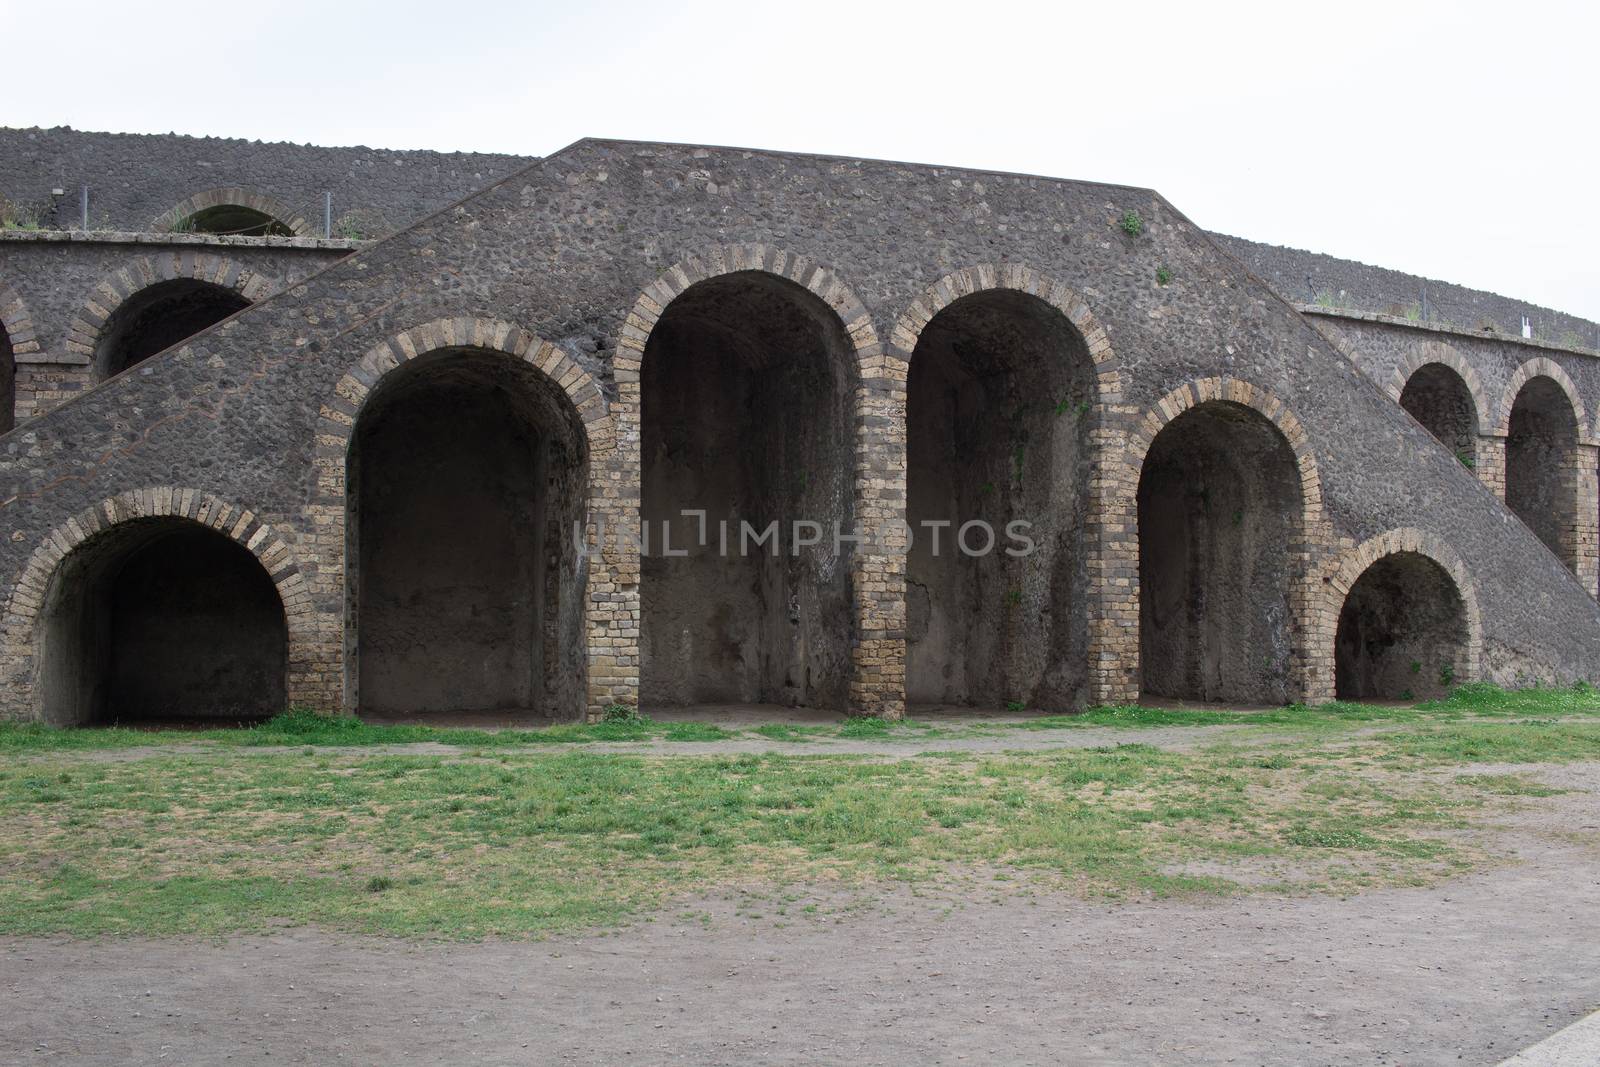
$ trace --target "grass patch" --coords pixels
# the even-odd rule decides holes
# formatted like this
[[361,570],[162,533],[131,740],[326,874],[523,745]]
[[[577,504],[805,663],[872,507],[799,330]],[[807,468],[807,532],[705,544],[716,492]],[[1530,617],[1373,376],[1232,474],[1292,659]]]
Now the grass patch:
[[1464,785],[1498,796],[1522,796],[1542,798],[1567,794],[1572,790],[1548,785],[1515,775],[1458,775],[1455,780]]
[[[1244,885],[1340,891],[1426,882],[1467,868],[1481,857],[1448,831],[1469,825],[1517,798],[1549,795],[1517,775],[1434,774],[1438,765],[1600,759],[1600,722],[1447,721],[1320,744],[1221,745],[1179,753],[1144,744],[1000,754],[948,752],[887,761],[865,756],[782,755],[644,756],[546,747],[524,751],[485,742],[456,753],[329,752],[317,745],[252,754],[226,748],[89,762],[66,752],[0,767],[0,934],[212,934],[312,923],[349,930],[432,937],[534,936],[553,930],[614,924],[691,894],[727,887],[818,884],[840,887],[1000,878],[1091,896],[1161,896],[1242,892]],[[616,722],[587,727],[644,730],[668,739],[715,740],[729,733],[709,724]],[[873,737],[930,731],[858,719],[842,725]],[[278,724],[278,737],[363,729],[303,721]],[[1228,872],[1264,870],[1272,877],[1236,880]]]
[[[1600,693],[1586,685],[1506,691],[1488,684],[1461,685],[1445,700],[1411,706],[1382,706],[1348,703],[1242,711],[1224,708],[1153,708],[1134,705],[1092,708],[1076,714],[1043,715],[1014,722],[957,722],[937,724],[911,719],[891,721],[873,717],[849,718],[833,724],[765,724],[747,732],[772,740],[795,742],[829,738],[857,741],[992,737],[1011,731],[1049,731],[1104,727],[1135,729],[1216,726],[1269,727],[1279,730],[1330,731],[1368,725],[1428,725],[1476,720],[1532,718],[1561,719],[1600,718]],[[323,715],[307,709],[295,709],[255,726],[193,730],[144,730],[119,727],[64,729],[29,723],[0,722],[0,753],[86,750],[186,744],[251,747],[271,746],[350,747],[428,743],[471,748],[506,748],[632,741],[717,741],[746,734],[708,723],[661,723],[640,715],[632,708],[616,704],[598,724],[561,724],[535,729],[489,729],[367,723],[353,717]]]

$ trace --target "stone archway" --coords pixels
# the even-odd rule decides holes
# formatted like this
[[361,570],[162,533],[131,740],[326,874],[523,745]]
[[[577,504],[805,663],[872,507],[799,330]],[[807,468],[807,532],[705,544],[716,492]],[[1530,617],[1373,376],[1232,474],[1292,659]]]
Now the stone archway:
[[1410,528],[1388,531],[1368,540],[1345,556],[1328,579],[1327,601],[1319,623],[1321,639],[1331,646],[1335,663],[1336,693],[1340,700],[1379,699],[1427,699],[1445,695],[1457,684],[1477,679],[1481,668],[1482,624],[1474,584],[1460,559],[1442,538],[1430,532]]
[[1523,365],[1507,385],[1497,432],[1505,441],[1505,503],[1567,567],[1583,578],[1593,593],[1594,566],[1592,533],[1596,519],[1593,488],[1594,476],[1587,454],[1586,415],[1574,384],[1562,369],[1548,358],[1540,357]]
[[9,431],[17,420],[17,357],[38,353],[39,347],[29,311],[23,298],[8,286],[0,282],[0,433]]
[[90,358],[94,380],[104,380],[246,308],[278,289],[278,282],[230,260],[218,256],[175,253],[145,257],[108,276],[95,286],[68,330],[66,348],[69,353]]
[[1488,398],[1477,370],[1451,346],[1437,341],[1429,341],[1414,348],[1395,370],[1386,386],[1388,394],[1491,487],[1497,485],[1495,473],[1487,469],[1493,457],[1481,446],[1482,435],[1491,433],[1494,427],[1490,414]]
[[[828,522],[833,514],[860,522],[870,533],[900,515],[904,505],[894,469],[856,476],[864,468],[877,469],[904,448],[892,419],[905,391],[863,305],[832,272],[805,257],[763,244],[713,246],[670,267],[638,297],[621,331],[616,359],[618,437],[629,454],[621,466],[636,479],[651,468],[639,450],[644,439],[670,448],[675,422],[668,409],[660,420],[651,414],[642,379],[653,337],[661,367],[684,362],[671,354],[704,340],[734,372],[731,386],[745,391],[758,407],[764,383],[753,367],[771,354],[771,335],[789,329],[806,342],[810,355],[776,369],[780,376],[824,372],[804,387],[806,395],[844,401],[844,422],[825,445],[818,431],[803,431],[782,411],[759,427],[757,436],[788,464],[811,447],[832,457],[801,481],[762,484],[727,471],[709,493],[721,500],[741,481],[770,498],[789,495]],[[805,546],[793,574],[768,574],[762,597],[781,589],[796,593],[793,610],[776,610],[747,650],[722,641],[721,691],[765,692],[771,699],[816,701],[856,713],[897,717],[903,711],[903,560],[868,543],[842,546],[836,555],[827,529],[820,546]],[[674,483],[669,468],[653,467],[669,475],[641,510],[645,518],[676,509],[673,494],[693,487]],[[656,377],[650,391],[695,390],[712,382],[679,381],[682,371]],[[780,316],[769,324],[738,313],[752,304],[770,305]],[[669,678],[668,701],[704,699]],[[703,562],[665,565],[694,573],[712,566]],[[795,626],[809,636],[789,643],[783,626]],[[667,581],[690,587],[698,579],[672,574]],[[670,319],[672,304],[702,285]],[[716,643],[715,622],[697,638]],[[709,531],[716,535],[719,516],[708,513]],[[633,479],[623,491],[641,492],[641,483]],[[754,515],[731,515],[735,535],[740,520]],[[637,560],[637,543],[621,549]],[[642,627],[666,634],[659,621]]]
[[[481,319],[444,319],[413,328],[373,348],[343,377],[322,412],[319,449],[342,460],[323,467],[318,495],[340,503],[318,528],[321,540],[345,544],[346,631],[345,706],[391,716],[478,710],[527,713],[549,718],[599,717],[607,705],[637,700],[637,619],[617,592],[638,579],[610,545],[592,552],[600,527],[620,528],[630,500],[623,491],[611,414],[596,383],[556,347],[507,322]],[[446,666],[439,659],[476,665],[465,673]],[[588,534],[589,546],[578,545],[573,526]]]
[[226,187],[204,191],[187,198],[152,222],[152,231],[159,233],[177,231],[253,236],[286,236],[309,237],[320,236],[315,226],[297,211],[278,199],[256,191],[239,187]]
[[[948,293],[969,290],[947,301],[917,330],[907,384],[907,519],[913,539],[907,562],[907,699],[910,703],[1002,706],[1013,703],[1063,710],[1087,703],[1090,687],[1088,561],[1092,553],[1094,431],[1100,414],[1099,381],[1083,328],[1095,329],[1077,302],[995,284],[992,276],[986,288],[946,286]],[[981,534],[970,544],[963,534],[968,523]]]
[[1126,602],[1110,598],[1106,610],[1137,635],[1136,671],[1143,691],[1178,699],[1263,703],[1321,700],[1331,696],[1331,677],[1324,678],[1305,636],[1312,611],[1310,560],[1323,535],[1322,500],[1316,461],[1301,423],[1281,401],[1262,388],[1241,380],[1212,378],[1170,392],[1141,419],[1131,435],[1116,496],[1136,517],[1137,541],[1126,549],[1113,545],[1117,558],[1131,557],[1139,575]]
[[250,511],[193,489],[163,486],[120,494],[74,516],[45,539],[30,557],[7,606],[3,659],[8,711],[26,717],[68,725],[119,718],[253,719],[272,714],[303,693],[299,675],[315,660],[318,638],[306,582],[288,544]]

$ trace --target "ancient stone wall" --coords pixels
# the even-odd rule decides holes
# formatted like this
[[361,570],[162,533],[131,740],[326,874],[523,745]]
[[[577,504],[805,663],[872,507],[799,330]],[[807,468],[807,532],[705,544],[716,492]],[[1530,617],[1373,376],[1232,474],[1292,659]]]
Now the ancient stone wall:
[[1326,255],[1213,233],[1218,244],[1289,300],[1331,310],[1362,312],[1435,325],[1463,333],[1492,333],[1515,338],[1522,337],[1522,320],[1526,317],[1534,339],[1550,345],[1591,350],[1600,349],[1600,323],[1510,297]]
[[[1151,655],[1192,663],[1171,683],[1185,699],[1331,700],[1341,664],[1337,629],[1347,595],[1360,584],[1366,633],[1404,623],[1383,594],[1401,585],[1458,592],[1424,620],[1426,656],[1462,676],[1566,682],[1600,675],[1600,614],[1581,568],[1576,576],[1357,359],[1394,372],[1411,354],[1352,356],[1242,266],[1151,191],[954,169],[723,149],[584,141],[387,240],[361,250],[0,438],[0,592],[7,607],[0,661],[7,715],[39,715],[40,614],[63,560],[144,508],[223,531],[255,552],[285,598],[289,700],[355,711],[364,634],[347,579],[364,552],[349,528],[352,462],[377,396],[415,361],[481,360],[533,368],[500,379],[516,399],[544,395],[586,439],[556,466],[582,487],[588,535],[636,522],[643,491],[659,511],[719,505],[753,520],[852,517],[874,527],[906,517],[909,449],[935,446],[917,420],[941,417],[907,385],[917,360],[950,344],[947,363],[986,374],[1006,365],[986,349],[1055,353],[1094,385],[997,382],[967,410],[989,412],[957,439],[973,470],[953,476],[959,507],[1035,509],[1058,538],[1050,574],[953,575],[944,588],[1001,596],[994,626],[1018,610],[1017,636],[967,661],[964,684],[935,694],[995,707],[1063,656],[1082,660],[1019,699],[1056,711],[1083,702],[1132,700],[1160,672]],[[726,674],[755,681],[757,700],[842,702],[853,713],[902,714],[906,695],[907,561],[893,536],[791,558],[784,568],[713,586],[765,634]],[[571,587],[546,584],[544,618],[579,622],[582,657],[542,659],[571,703],[548,713],[597,716],[611,703],[661,702],[645,632],[658,623],[652,556],[624,539],[560,565]],[[1142,590],[1141,573],[1152,558],[1244,560],[1262,550],[1240,605],[1268,653],[1256,664],[1243,648],[1206,649],[1217,592],[1182,577]],[[659,427],[678,390],[715,390],[720,382],[747,399],[706,427]],[[1141,622],[1157,594],[1197,621],[1182,642],[1150,641]],[[1046,456],[1085,481],[1081,496],[1036,495]],[[1582,448],[1592,449],[1586,401],[1570,462],[1573,492],[1586,491]],[[1140,488],[1149,474],[1157,487],[1186,479],[1193,497],[1180,509]],[[1498,372],[1478,368],[1484,403],[1534,369]],[[789,409],[760,392],[763,376],[797,375]],[[675,453],[714,484],[648,474]],[[1260,454],[1260,486],[1233,486],[1243,453]],[[1064,617],[1083,621],[1081,636],[1035,632]],[[1365,569],[1395,553],[1408,558],[1361,586]],[[1393,665],[1375,664],[1365,676],[1387,687]],[[842,618],[815,614],[844,592]],[[1582,507],[1569,534],[1582,560]],[[971,317],[963,300],[998,293]],[[1052,649],[1039,663],[1027,637]]]
[[529,164],[528,158],[486,153],[411,151],[272,143],[224,138],[85,132],[64,128],[0,128],[0,195],[27,218],[48,229],[82,229],[80,189],[89,186],[89,230],[159,233],[195,210],[222,203],[252,207],[280,217],[294,236],[324,237],[324,195],[333,193],[333,237],[365,239],[379,238]]

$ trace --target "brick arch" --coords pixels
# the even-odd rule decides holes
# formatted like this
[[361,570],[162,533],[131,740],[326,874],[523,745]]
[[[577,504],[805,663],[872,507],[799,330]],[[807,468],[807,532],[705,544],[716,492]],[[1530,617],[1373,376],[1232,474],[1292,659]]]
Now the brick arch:
[[1497,437],[1509,436],[1509,425],[1512,409],[1521,390],[1533,377],[1546,377],[1555,382],[1567,396],[1576,421],[1579,445],[1589,445],[1595,443],[1586,409],[1575,383],[1561,366],[1546,356],[1539,356],[1525,362],[1513,373],[1501,397],[1499,416],[1494,432]]
[[0,282],[0,328],[3,328],[11,344],[14,356],[39,352],[40,348],[30,312],[24,299],[10,286]]
[[1139,536],[1137,494],[1145,459],[1158,433],[1180,415],[1206,402],[1221,401],[1250,408],[1269,421],[1288,444],[1298,469],[1302,508],[1296,519],[1294,554],[1302,558],[1299,574],[1291,576],[1290,599],[1293,615],[1295,674],[1304,699],[1311,703],[1331,700],[1333,685],[1331,670],[1324,674],[1308,633],[1316,602],[1312,586],[1317,577],[1311,564],[1329,538],[1317,460],[1304,425],[1283,400],[1263,387],[1238,378],[1213,377],[1192,381],[1169,392],[1130,425],[1119,461],[1107,457],[1108,482],[1101,570],[1117,580],[1104,591],[1091,649],[1094,660],[1101,665],[1101,699],[1111,702],[1134,702],[1140,695],[1134,682],[1141,653],[1140,640]]
[[1324,596],[1314,617],[1316,655],[1324,661],[1331,677],[1335,661],[1335,643],[1339,618],[1351,588],[1373,564],[1388,556],[1401,553],[1414,553],[1424,556],[1442,568],[1451,578],[1462,600],[1467,630],[1464,669],[1460,681],[1476,681],[1481,675],[1483,626],[1476,586],[1464,562],[1447,540],[1432,531],[1411,527],[1388,529],[1329,561],[1323,580]]
[[889,356],[908,365],[923,329],[940,311],[963,297],[990,290],[1012,290],[1034,296],[1060,311],[1083,337],[1095,367],[1100,404],[1115,404],[1121,402],[1122,386],[1120,363],[1112,348],[1108,333],[1095,316],[1084,298],[1075,290],[1027,266],[1012,263],[972,265],[947,275],[918,297],[897,321],[891,333],[888,348]]
[[[1096,457],[1115,454],[1120,449],[1123,390],[1123,372],[1107,331],[1080,292],[1025,263],[978,263],[945,275],[916,296],[894,322],[882,360],[892,377],[892,389],[885,392],[891,406],[880,413],[894,426],[892,461],[880,476],[893,494],[893,519],[905,521],[907,500],[909,381],[910,365],[924,330],[945,308],[966,297],[985,292],[1010,291],[1033,297],[1060,313],[1083,339],[1092,367],[1093,400],[1089,433],[1091,449]],[[1116,523],[1107,520],[1115,511],[1104,480],[1090,475],[1083,529],[1091,547],[1087,563],[1089,591],[1110,587],[1115,567],[1104,548],[1118,536]],[[1090,613],[1087,656],[1089,699],[1103,704],[1124,699],[1109,651],[1118,645],[1114,621],[1101,612]],[[904,555],[892,561],[897,569],[894,586],[899,602],[896,626],[903,634],[907,616]]]
[[1292,450],[1299,470],[1303,506],[1301,520],[1308,529],[1323,520],[1323,503],[1318,466],[1306,430],[1287,404],[1268,390],[1241,379],[1225,377],[1212,377],[1191,382],[1169,392],[1136,421],[1128,435],[1115,491],[1118,498],[1136,507],[1137,489],[1145,458],[1156,437],[1165,426],[1190,409],[1206,402],[1221,401],[1251,408],[1274,425]]
[[319,237],[316,227],[300,213],[278,199],[263,193],[240,187],[224,187],[197,193],[187,198],[153,221],[152,228],[155,232],[169,232],[182,221],[201,211],[220,206],[236,206],[248,208],[268,216],[288,228],[295,237]]
[[49,584],[60,565],[80,546],[124,523],[140,519],[170,517],[190,522],[223,534],[248,549],[271,578],[283,607],[289,643],[289,696],[291,703],[317,695],[297,688],[297,678],[317,657],[317,632],[315,611],[306,578],[290,544],[251,510],[196,489],[176,486],[156,486],[120,493],[76,514],[44,537],[28,558],[6,604],[3,630],[0,634],[0,669],[9,682],[5,704],[12,715],[35,716],[34,685],[39,653],[37,623],[46,601]]
[[1384,389],[1398,403],[1409,380],[1418,370],[1430,363],[1437,363],[1449,367],[1461,377],[1472,399],[1476,415],[1479,434],[1488,433],[1493,426],[1487,394],[1477,370],[1450,345],[1436,341],[1430,341],[1412,349],[1395,370]]
[[143,257],[101,279],[91,290],[68,329],[65,346],[67,352],[93,358],[107,323],[116,310],[131,297],[153,285],[176,280],[196,280],[234,291],[253,304],[281,288],[280,281],[226,257],[176,248],[169,252]]
[[[902,515],[902,472],[869,479],[859,471],[870,459],[904,452],[903,422],[904,368],[886,354],[868,309],[835,272],[814,259],[767,243],[716,244],[686,257],[668,268],[637,296],[620,330],[613,362],[618,393],[617,430],[622,449],[623,492],[631,495],[636,519],[642,484],[641,366],[651,332],[671,302],[694,284],[730,274],[756,271],[795,283],[813,294],[836,314],[853,347],[856,360],[854,415],[856,420],[854,508],[857,522],[870,531]],[[903,628],[903,560],[859,546],[851,557],[857,628],[849,696],[852,711],[897,719],[904,712],[903,640],[897,636]],[[643,623],[637,580],[639,565],[637,547],[619,546],[634,581],[623,592],[636,629]]]
[[[339,380],[330,399],[322,405],[318,443],[324,447],[347,451],[356,421],[372,389],[391,371],[417,357],[440,349],[467,348],[503,353],[533,365],[568,397],[583,425],[593,467],[595,455],[605,455],[614,445],[610,414],[604,395],[590,375],[570,360],[560,348],[509,322],[479,318],[440,318],[401,332],[366,351]],[[338,481],[324,484],[324,489],[343,499],[343,463],[336,472],[323,472],[325,480],[336,473]]]
[[[619,631],[637,631],[636,615],[630,623],[624,606],[616,603],[618,591],[638,587],[637,553],[629,560],[617,534],[638,504],[636,487],[630,496],[625,487],[629,469],[622,464],[616,420],[597,382],[556,346],[509,322],[482,318],[439,318],[399,333],[366,351],[343,375],[321,407],[317,434],[319,518],[315,524],[318,540],[342,560],[345,550],[347,462],[356,422],[372,391],[387,374],[409,361],[441,349],[459,348],[498,352],[532,365],[567,397],[582,428],[588,459],[586,524],[592,544],[585,607],[587,653],[589,661],[587,716],[596,721],[609,704],[637,704],[637,666],[629,674],[615,670],[615,658],[630,656],[637,664],[637,638],[618,637]],[[336,584],[345,567],[335,568]]]

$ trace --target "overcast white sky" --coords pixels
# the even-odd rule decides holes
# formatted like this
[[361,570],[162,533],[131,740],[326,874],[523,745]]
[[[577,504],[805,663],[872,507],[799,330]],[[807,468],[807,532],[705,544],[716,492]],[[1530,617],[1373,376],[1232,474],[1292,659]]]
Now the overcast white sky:
[[1153,186],[1206,228],[1319,251],[1484,288],[1600,320],[1600,7],[1594,0],[1444,3],[1350,0],[1319,3],[1010,3],[999,0],[720,2],[491,2],[484,0],[215,3],[68,2],[54,5],[0,0],[6,41],[0,123],[136,132],[178,132],[318,143],[545,154],[586,135],[748,146],[948,164]]

